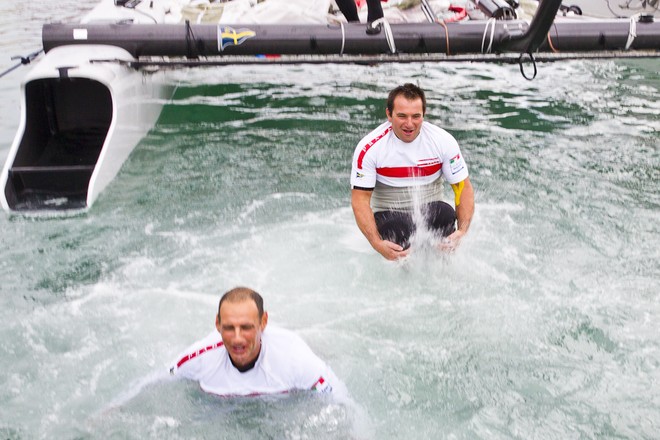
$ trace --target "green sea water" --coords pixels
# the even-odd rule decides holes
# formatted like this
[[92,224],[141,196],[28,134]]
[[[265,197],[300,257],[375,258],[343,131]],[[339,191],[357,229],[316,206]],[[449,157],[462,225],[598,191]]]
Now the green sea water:
[[[660,434],[660,338],[657,330],[660,313],[660,61],[653,60],[573,62],[541,64],[535,81],[524,81],[516,66],[470,64],[350,66],[236,67],[172,72],[169,80],[179,87],[154,128],[139,144],[118,175],[88,212],[71,215],[0,215],[0,438],[158,438],[389,439],[412,438],[485,439],[654,439]],[[350,159],[356,142],[384,119],[384,99],[389,88],[408,80],[428,90],[428,119],[455,135],[468,163],[476,194],[476,213],[470,232],[455,255],[443,256],[419,250],[404,265],[385,261],[369,247],[354,223],[349,200]],[[337,401],[301,393],[273,398],[223,399],[204,394],[195,383],[168,379],[164,368],[183,347],[210,332],[219,295],[235,285],[248,285],[263,293],[272,322],[298,332],[347,385],[350,399]],[[1,43],[6,58],[38,47],[41,22],[78,17],[89,5],[47,1],[39,5],[3,4]],[[19,85],[26,68],[0,79],[0,158],[4,163],[19,120]]]

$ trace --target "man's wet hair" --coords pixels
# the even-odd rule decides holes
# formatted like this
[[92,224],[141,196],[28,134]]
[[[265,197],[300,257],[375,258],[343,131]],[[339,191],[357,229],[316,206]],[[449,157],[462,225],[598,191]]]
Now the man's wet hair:
[[218,318],[220,321],[220,309],[224,301],[235,303],[242,302],[248,300],[253,300],[257,307],[258,311],[259,320],[261,320],[264,313],[263,300],[261,295],[252,289],[245,287],[236,287],[224,293],[219,302],[218,311]]
[[398,86],[390,91],[387,101],[387,109],[390,114],[392,114],[394,103],[394,101],[400,94],[408,100],[411,101],[421,98],[423,110],[423,114],[427,113],[426,112],[426,100],[424,91],[419,87],[414,84],[410,83],[405,83],[405,84]]

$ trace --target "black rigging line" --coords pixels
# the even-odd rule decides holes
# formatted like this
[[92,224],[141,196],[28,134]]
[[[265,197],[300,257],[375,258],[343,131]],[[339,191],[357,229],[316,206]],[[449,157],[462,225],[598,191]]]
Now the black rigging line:
[[39,50],[34,52],[23,57],[21,56],[15,56],[11,57],[11,60],[15,60],[20,59],[20,62],[1,73],[0,74],[0,78],[6,75],[16,69],[22,65],[26,65],[31,63],[44,49]]

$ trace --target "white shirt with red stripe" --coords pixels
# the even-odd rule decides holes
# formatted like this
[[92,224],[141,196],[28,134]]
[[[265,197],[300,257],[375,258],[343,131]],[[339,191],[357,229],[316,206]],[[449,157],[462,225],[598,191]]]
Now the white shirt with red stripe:
[[[468,169],[457,142],[452,135],[441,128],[427,122],[423,122],[418,137],[411,142],[402,142],[394,133],[392,125],[389,121],[382,124],[359,142],[354,153],[350,186],[368,189],[375,189],[372,199],[374,211],[389,209],[408,209],[421,199],[423,203],[441,199],[441,178],[452,184],[462,181],[468,177]],[[416,191],[407,190],[412,188]]]
[[331,392],[338,381],[331,369],[319,358],[313,352],[301,338],[291,331],[269,325],[262,334],[262,342],[259,356],[253,368],[242,373],[234,367],[222,342],[221,335],[215,330],[205,338],[195,343],[182,353],[169,369],[171,375],[179,375],[186,378],[199,381],[201,388],[206,392],[224,396],[241,396],[280,393],[284,393],[293,390],[314,390],[320,392]]

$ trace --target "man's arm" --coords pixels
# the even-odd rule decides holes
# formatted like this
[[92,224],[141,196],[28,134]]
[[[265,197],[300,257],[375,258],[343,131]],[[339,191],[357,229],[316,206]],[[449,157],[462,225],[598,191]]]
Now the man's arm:
[[201,366],[202,366],[201,360],[206,353],[223,347],[223,342],[218,332],[215,330],[205,338],[192,344],[173,361],[169,367],[169,371],[170,375],[178,375],[189,379],[198,380]]
[[406,256],[409,252],[397,244],[387,240],[383,240],[377,228],[373,212],[370,205],[370,200],[372,195],[372,191],[359,189],[352,189],[351,200],[353,210],[357,225],[372,247],[384,257],[389,260],[395,260]]
[[455,193],[455,199],[457,223],[458,229],[447,238],[450,240],[451,247],[455,247],[463,236],[467,233],[474,213],[474,191],[469,177],[458,184],[451,185]]

